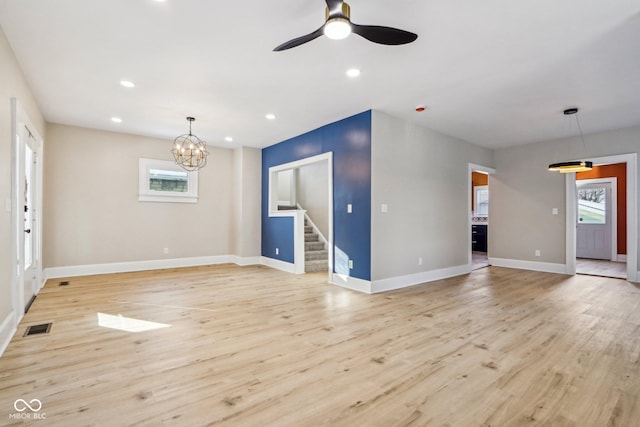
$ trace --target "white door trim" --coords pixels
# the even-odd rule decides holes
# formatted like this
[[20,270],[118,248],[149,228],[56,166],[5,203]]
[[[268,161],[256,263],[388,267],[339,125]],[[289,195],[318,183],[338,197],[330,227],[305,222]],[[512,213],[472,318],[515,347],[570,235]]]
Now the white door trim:
[[[472,185],[472,172],[480,172],[492,175],[496,173],[496,169],[472,163],[468,163],[467,192],[467,219],[468,217],[467,234],[468,262],[468,270],[472,271],[473,266],[472,257],[472,238],[471,234],[472,224],[472,220],[471,213],[473,209],[471,199],[471,194],[473,190]],[[487,254],[489,257],[489,249],[487,246]],[[489,215],[487,223],[488,224],[491,216]],[[489,205],[489,209],[491,209],[491,202]],[[486,232],[489,233],[489,226]]]
[[304,245],[304,212],[300,211],[278,211],[277,202],[278,198],[277,175],[280,171],[291,169],[296,169],[308,165],[324,161],[327,161],[328,185],[328,236],[326,236],[328,241],[328,272],[331,277],[333,270],[334,239],[333,236],[334,216],[333,199],[333,152],[328,152],[305,158],[288,163],[269,167],[269,189],[268,212],[269,217],[286,216],[290,216],[294,217],[294,270],[296,274],[303,274],[305,266]]
[[37,208],[35,212],[36,226],[34,233],[35,238],[33,244],[35,248],[34,259],[36,263],[36,294],[43,286],[42,263],[42,235],[43,153],[43,139],[37,131],[24,110],[16,98],[11,98],[12,123],[11,130],[12,146],[11,223],[11,281],[12,305],[16,326],[24,315],[24,262],[23,258],[24,250],[21,237],[24,233],[24,217],[23,202],[21,196],[21,187],[24,180],[24,171],[22,166],[25,141],[20,140],[21,128],[26,127],[35,140],[35,146],[34,153],[37,159],[36,168],[36,191],[35,202]]
[[599,178],[579,180],[576,179],[576,186],[579,182],[586,185],[589,184],[595,184],[606,183],[611,184],[611,199],[610,203],[611,209],[611,249],[610,260],[617,261],[617,250],[618,246],[617,235],[618,226],[617,221],[618,206],[617,193],[617,177],[606,177],[604,178]]
[[[626,163],[627,179],[627,281],[638,282],[638,176],[637,153],[631,153],[586,159],[584,161],[592,161],[594,165],[602,165],[620,163]],[[565,183],[566,197],[565,201],[566,219],[566,274],[576,275],[576,230],[575,226],[576,208],[575,200],[576,196],[576,178],[575,173],[568,173],[565,177]]]

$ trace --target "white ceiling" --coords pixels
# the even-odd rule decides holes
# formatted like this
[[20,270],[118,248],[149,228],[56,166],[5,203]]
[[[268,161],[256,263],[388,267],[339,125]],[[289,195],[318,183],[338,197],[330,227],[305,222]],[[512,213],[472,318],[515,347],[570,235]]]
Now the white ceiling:
[[[192,131],[211,145],[264,147],[368,109],[376,109],[485,147],[503,147],[568,136],[561,110],[573,106],[580,107],[580,120],[585,134],[640,124],[640,2],[636,0],[393,0],[351,0],[351,17],[354,23],[397,27],[419,34],[417,42],[402,46],[381,46],[354,35],[340,42],[323,37],[288,51],[273,53],[274,46],[317,29],[324,22],[324,0],[221,1],[199,0],[0,0],[0,22],[47,120],[51,122],[172,139],[188,130],[187,114],[197,118]],[[359,79],[346,78],[345,71],[352,66],[363,70]],[[138,86],[129,90],[118,85],[121,79],[132,80]],[[419,103],[429,106],[423,114],[413,111]],[[270,111],[278,116],[274,122],[264,118]],[[122,124],[111,123],[111,116],[122,117]],[[229,135],[234,137],[233,144],[223,141]]]

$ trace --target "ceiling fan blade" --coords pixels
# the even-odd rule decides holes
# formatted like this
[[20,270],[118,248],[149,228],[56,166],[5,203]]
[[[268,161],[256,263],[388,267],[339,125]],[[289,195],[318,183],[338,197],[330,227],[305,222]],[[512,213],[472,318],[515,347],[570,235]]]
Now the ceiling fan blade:
[[357,34],[373,42],[386,45],[400,45],[410,43],[416,40],[418,36],[416,34],[406,31],[394,28],[381,26],[375,26],[359,25],[352,23],[352,32]]
[[290,40],[280,45],[273,49],[273,51],[281,51],[289,49],[303,44],[313,40],[319,37],[323,34],[324,25],[312,33]]

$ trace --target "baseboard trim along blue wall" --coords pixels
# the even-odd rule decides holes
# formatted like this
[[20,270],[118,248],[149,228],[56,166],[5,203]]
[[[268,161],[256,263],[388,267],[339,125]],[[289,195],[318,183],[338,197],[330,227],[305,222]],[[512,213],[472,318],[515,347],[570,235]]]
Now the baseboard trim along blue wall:
[[[372,116],[371,111],[366,111],[263,149],[262,156],[262,256],[290,263],[294,263],[293,219],[288,217],[268,217],[269,168],[329,152],[333,152],[334,260],[334,272],[365,280],[370,280],[371,274],[371,124]],[[352,213],[347,212],[347,204],[352,204]],[[352,260],[353,268],[349,269],[348,260]],[[277,247],[280,254],[274,253]]]

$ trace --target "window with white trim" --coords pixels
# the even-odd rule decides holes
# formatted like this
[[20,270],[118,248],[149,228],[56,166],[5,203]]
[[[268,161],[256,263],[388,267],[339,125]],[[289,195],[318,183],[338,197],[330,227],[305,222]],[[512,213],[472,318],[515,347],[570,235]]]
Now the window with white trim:
[[197,203],[198,197],[198,171],[189,172],[183,169],[171,161],[139,158],[139,201],[148,202]]

